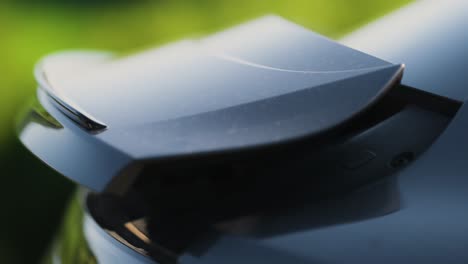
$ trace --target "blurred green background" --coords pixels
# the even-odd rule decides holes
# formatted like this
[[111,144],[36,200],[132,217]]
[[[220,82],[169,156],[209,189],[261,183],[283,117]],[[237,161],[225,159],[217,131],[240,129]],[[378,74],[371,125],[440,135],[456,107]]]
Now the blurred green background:
[[206,34],[264,14],[275,13],[330,37],[337,38],[370,21],[410,1],[411,0],[329,0],[325,1],[311,0],[276,0],[271,1],[253,0],[199,0],[171,1],[167,0],[139,1],[45,0],[41,1],[27,0],[0,0],[0,151],[1,179],[0,206],[2,214],[0,220],[0,263],[35,263],[48,246],[48,242],[56,229],[69,196],[73,191],[73,185],[62,177],[58,176],[26,151],[15,138],[14,127],[15,114],[28,97],[33,95],[36,87],[32,75],[32,69],[35,62],[47,53],[67,49],[103,49],[123,53],[131,52],[185,37],[191,37]]

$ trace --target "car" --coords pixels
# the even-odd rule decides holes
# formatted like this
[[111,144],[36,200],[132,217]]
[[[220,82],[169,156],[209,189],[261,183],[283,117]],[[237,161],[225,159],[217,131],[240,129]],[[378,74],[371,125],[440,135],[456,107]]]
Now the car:
[[467,263],[468,211],[464,201],[468,188],[468,139],[467,76],[468,35],[464,34],[465,16],[468,6],[464,1],[420,1],[367,26],[336,42],[277,16],[263,17],[201,39],[181,41],[125,57],[118,57],[106,52],[63,52],[46,57],[38,63],[34,73],[38,84],[37,101],[23,117],[18,133],[20,140],[36,156],[57,171],[82,186],[47,261],[55,263],[79,262],[88,263],[449,263]]

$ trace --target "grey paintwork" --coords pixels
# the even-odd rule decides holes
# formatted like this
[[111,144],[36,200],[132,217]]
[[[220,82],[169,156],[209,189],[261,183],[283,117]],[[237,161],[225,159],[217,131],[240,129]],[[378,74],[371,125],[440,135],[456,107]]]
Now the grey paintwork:
[[[366,210],[366,201],[381,201],[392,208],[386,215],[350,223],[330,225],[268,238],[250,238],[225,235],[193,252],[188,252],[179,259],[181,263],[330,263],[466,263],[468,259],[468,164],[468,107],[465,103],[447,129],[424,155],[401,172],[347,199],[350,203],[334,203],[321,205],[320,210],[332,210],[338,208],[340,212],[350,212],[354,210],[341,210],[341,205],[348,209],[355,207]],[[468,6],[467,1],[422,1],[385,18],[347,38],[346,43],[378,56],[408,64],[404,83],[464,101],[468,92],[466,85],[467,77],[465,65],[468,60],[468,40],[466,32]],[[336,222],[346,216],[337,216]]]
[[[468,187],[468,106],[464,105],[448,128],[422,157],[403,171],[382,183],[392,189],[391,193],[378,191],[400,205],[398,209],[387,215],[353,223],[342,224],[293,233],[262,240],[243,239],[238,237],[223,237],[200,258],[187,255],[181,263],[217,263],[221,259],[226,263],[339,263],[466,263],[468,259]],[[405,63],[407,67],[405,72],[404,83],[454,98],[464,100],[468,94],[467,83],[468,41],[466,32],[468,7],[467,1],[421,1],[376,22],[345,38],[344,42],[358,49],[389,60]],[[380,184],[370,188],[381,189]]]
[[[281,256],[286,255],[297,261],[278,261],[277,263],[465,263],[468,259],[468,146],[468,106],[464,105],[448,128],[428,151],[419,160],[391,179],[396,182],[394,199],[401,199],[403,203],[400,209],[383,217],[272,238],[254,245],[267,250],[266,256],[276,252]],[[467,84],[468,37],[466,33],[468,6],[467,1],[421,1],[391,15],[345,38],[345,43],[361,50],[386,59],[405,63],[407,68],[403,82],[424,89],[454,98],[464,100],[468,94]],[[236,244],[238,240],[234,240],[224,245]]]
[[[344,46],[277,17],[269,16],[201,40],[182,42],[123,58],[111,59],[107,54],[74,52],[54,55],[43,60],[35,70],[39,84],[38,97],[42,105],[63,125],[64,129],[54,130],[37,123],[26,124],[20,133],[21,140],[37,156],[67,177],[94,190],[120,191],[131,183],[139,169],[149,161],[193,156],[210,153],[230,152],[283,144],[324,135],[351,121],[373,105],[398,83],[404,70],[402,65],[389,63]],[[93,124],[100,124],[95,131]]]

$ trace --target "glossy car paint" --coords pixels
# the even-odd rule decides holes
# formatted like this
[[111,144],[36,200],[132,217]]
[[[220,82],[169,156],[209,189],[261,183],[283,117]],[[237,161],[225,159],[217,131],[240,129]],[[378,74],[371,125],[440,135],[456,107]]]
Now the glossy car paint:
[[460,0],[453,0],[441,2],[436,0],[420,1],[371,24],[344,38],[341,42],[344,44],[380,58],[393,62],[403,62],[406,66],[404,83],[427,91],[463,101],[468,97],[468,90],[464,84],[468,81],[466,70],[468,66],[466,42],[468,42],[468,35],[464,31],[468,24],[466,19],[467,5],[466,1]]
[[[286,235],[262,241],[262,245],[272,252],[285,252],[300,259],[295,263],[465,263],[468,259],[468,206],[465,202],[468,198],[468,139],[468,106],[465,104],[447,129],[435,143],[421,158],[387,181],[395,181],[395,199],[402,199],[401,208],[393,213],[376,219]],[[466,66],[468,59],[468,38],[465,30],[468,25],[465,15],[468,11],[468,3],[464,1],[421,1],[388,16],[345,38],[344,43],[358,49],[392,61],[401,61],[407,65],[403,83],[443,95],[462,100],[468,96]]]
[[[180,263],[340,263],[465,263],[468,259],[468,206],[466,202],[468,186],[468,164],[466,160],[468,153],[468,107],[463,105],[447,129],[424,155],[398,174],[372,185],[344,199],[316,205],[315,213],[319,217],[328,212],[324,219],[332,223],[326,227],[312,225],[305,231],[288,233],[266,238],[220,235],[215,239],[195,247],[180,258]],[[416,87],[464,101],[468,92],[463,65],[468,59],[468,40],[464,31],[468,22],[463,16],[468,12],[468,5],[461,1],[422,1],[385,18],[345,39],[347,44],[375,55],[407,63],[407,70],[403,82]],[[101,243],[92,245],[91,249],[98,255],[98,261],[105,263],[109,260],[119,260],[119,255],[128,254],[126,250],[104,251],[102,247],[112,248],[116,241],[105,239]],[[385,207],[393,208],[387,214],[359,221],[341,223],[357,209],[366,211],[370,214]],[[435,19],[427,13],[446,11]],[[423,30],[415,25],[425,25]],[[99,226],[89,225],[98,230]],[[90,235],[88,241],[94,240]],[[408,25],[409,21],[417,22]]]

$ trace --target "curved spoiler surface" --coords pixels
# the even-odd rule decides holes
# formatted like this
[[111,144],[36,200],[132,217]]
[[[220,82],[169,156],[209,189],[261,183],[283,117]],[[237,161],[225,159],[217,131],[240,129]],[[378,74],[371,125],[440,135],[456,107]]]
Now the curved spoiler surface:
[[[101,191],[119,181],[119,186],[128,184],[145,163],[166,159],[189,157],[211,153],[228,153],[284,145],[291,142],[312,141],[335,134],[378,102],[402,78],[403,66],[390,63],[344,46],[277,17],[265,17],[200,40],[184,41],[123,58],[115,58],[105,53],[74,52],[58,54],[46,58],[36,67],[36,77],[39,84],[38,97],[47,114],[47,118],[35,112],[26,119],[20,131],[20,139],[37,156],[64,175],[94,190]],[[51,126],[51,117],[59,126]]]

